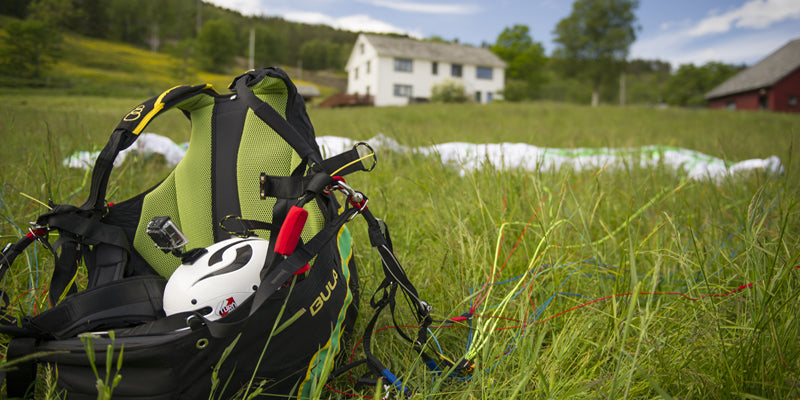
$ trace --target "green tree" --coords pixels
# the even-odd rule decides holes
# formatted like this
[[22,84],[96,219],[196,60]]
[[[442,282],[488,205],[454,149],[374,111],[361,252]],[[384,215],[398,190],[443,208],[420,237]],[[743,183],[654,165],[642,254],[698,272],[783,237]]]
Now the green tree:
[[34,0],[28,7],[29,14],[28,19],[37,20],[45,23],[48,27],[60,30],[67,29],[82,24],[85,18],[84,12],[75,7],[72,0]]
[[693,63],[681,65],[674,75],[672,75],[667,83],[664,95],[666,102],[671,105],[686,106],[698,106],[707,104],[704,98],[705,94],[715,87],[731,77],[745,67],[715,62],[710,62],[700,66],[695,66]]
[[23,19],[27,16],[28,10],[27,11],[29,0],[3,0],[0,4],[0,14],[13,16],[17,18]]
[[109,20],[108,31],[106,35],[107,38],[133,44],[140,45],[144,43],[146,39],[148,30],[148,24],[143,12],[147,5],[141,0],[110,0],[107,5]]
[[630,45],[636,40],[635,10],[638,6],[638,0],[575,0],[572,13],[558,23],[554,31],[557,47],[552,56],[559,62],[560,68],[567,76],[575,76],[587,80],[592,89],[592,105],[597,106],[601,87],[604,83],[617,80],[624,68]]
[[303,43],[300,47],[299,52],[299,56],[302,60],[303,68],[311,70],[318,70],[326,68],[328,63],[329,49],[332,43],[318,39],[313,39]]
[[4,74],[14,76],[30,78],[41,78],[50,66],[55,63],[61,53],[61,36],[57,30],[42,21],[34,20],[10,21],[5,27],[6,35],[2,37],[2,47],[0,47],[0,65]]
[[303,68],[311,70],[334,69],[342,69],[344,64],[342,46],[327,40],[316,39],[312,39],[305,42],[300,46],[299,55],[303,63]]
[[198,34],[197,43],[196,54],[202,65],[211,71],[218,72],[223,72],[232,62],[238,50],[238,44],[235,39],[235,33],[232,27],[228,24],[219,20],[213,20],[205,23]]
[[255,28],[255,62],[256,66],[268,66],[278,64],[288,64],[286,45],[279,35],[275,30],[264,25],[257,25]]
[[497,39],[496,43],[490,47],[490,50],[507,63],[506,76],[506,89],[504,93],[505,100],[516,101],[538,97],[540,88],[545,79],[544,70],[546,59],[543,46],[538,42],[534,42],[530,35],[528,26],[522,25],[516,25],[513,27],[504,29]]

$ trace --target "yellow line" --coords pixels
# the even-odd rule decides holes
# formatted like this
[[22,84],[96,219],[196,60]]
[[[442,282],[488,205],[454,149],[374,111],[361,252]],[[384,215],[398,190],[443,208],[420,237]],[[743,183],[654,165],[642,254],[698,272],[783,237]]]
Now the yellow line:
[[51,207],[45,203],[25,193],[21,192],[19,192],[21,195],[45,207],[50,210],[52,210],[52,207]]
[[351,162],[346,164],[334,172],[330,174],[331,177],[336,176],[339,172],[352,165],[356,163],[364,160],[371,157],[374,157],[375,155],[376,154],[372,153],[368,155],[360,158]]
[[150,120],[154,117],[162,110],[164,106],[163,99],[168,93],[177,88],[181,86],[180,85],[172,88],[168,90],[163,92],[156,100],[152,110],[146,114],[142,120],[133,131],[132,134],[138,135],[148,124]]

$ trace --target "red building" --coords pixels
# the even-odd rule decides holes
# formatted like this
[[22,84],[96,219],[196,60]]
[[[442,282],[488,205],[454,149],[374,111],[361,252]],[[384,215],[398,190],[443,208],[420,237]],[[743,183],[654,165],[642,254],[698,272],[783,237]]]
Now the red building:
[[705,95],[709,108],[716,109],[767,110],[785,112],[800,112],[800,39],[796,39],[788,43],[753,66],[746,69],[716,87]]

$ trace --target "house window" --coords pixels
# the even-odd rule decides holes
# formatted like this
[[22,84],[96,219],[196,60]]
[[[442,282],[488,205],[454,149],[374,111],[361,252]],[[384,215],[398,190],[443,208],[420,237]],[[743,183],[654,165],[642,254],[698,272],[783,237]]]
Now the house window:
[[370,74],[371,66],[371,61],[367,61],[366,66],[366,74],[368,75]]
[[404,59],[396,58],[394,60],[394,69],[395,71],[404,72],[412,72],[413,68],[412,60],[408,59]]
[[432,62],[432,75],[438,75],[438,62]]
[[358,80],[358,67],[355,67],[354,70],[354,80]]
[[736,102],[734,101],[728,101],[726,104],[726,109],[732,110],[736,110]]
[[361,43],[359,47],[360,49],[360,53],[363,55],[365,51],[365,47],[363,43]]
[[493,94],[491,92],[487,92],[487,103],[491,103],[493,100]]
[[462,77],[463,66],[460,64],[452,64],[451,67],[451,76],[456,77]]
[[407,85],[395,84],[394,87],[394,96],[399,97],[412,97],[412,87],[411,85]]
[[798,96],[793,94],[788,96],[788,105],[791,107],[797,107],[798,105]]
[[492,68],[484,67],[477,67],[477,71],[476,75],[477,79],[485,79],[489,80],[493,79],[493,70]]
[[477,103],[481,103],[481,92],[479,91],[478,90],[475,94],[475,100]]

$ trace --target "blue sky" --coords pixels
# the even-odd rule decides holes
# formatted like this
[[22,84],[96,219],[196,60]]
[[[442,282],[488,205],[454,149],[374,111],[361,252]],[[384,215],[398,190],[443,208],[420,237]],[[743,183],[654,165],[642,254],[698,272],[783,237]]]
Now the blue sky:
[[[493,43],[504,28],[519,24],[528,25],[534,40],[543,44],[549,56],[554,47],[552,32],[557,23],[571,12],[572,0],[460,0],[305,0],[211,0],[212,3],[250,15],[280,16],[288,20],[317,24],[324,24],[347,30],[404,33],[417,37],[438,36],[448,40],[457,39],[462,43],[480,45],[484,42]],[[628,58],[660,59],[672,63],[673,68],[686,63],[702,64],[711,61],[751,65],[794,38],[800,38],[800,0],[641,0],[636,14],[641,28]]]

